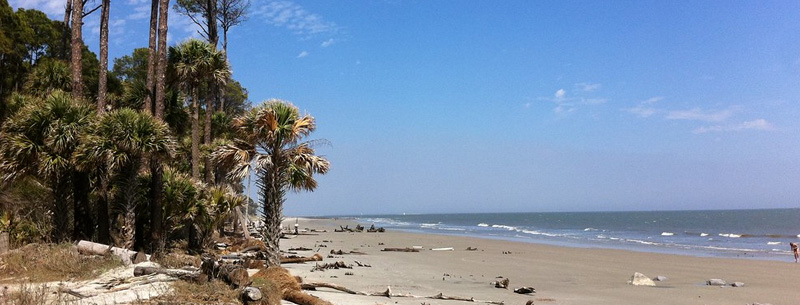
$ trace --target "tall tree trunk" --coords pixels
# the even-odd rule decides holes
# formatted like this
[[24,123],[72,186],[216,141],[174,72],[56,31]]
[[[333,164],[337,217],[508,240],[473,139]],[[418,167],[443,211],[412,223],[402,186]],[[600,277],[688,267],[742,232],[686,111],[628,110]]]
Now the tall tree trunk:
[[267,170],[262,173],[258,183],[260,197],[262,201],[264,224],[264,232],[262,233],[265,239],[266,251],[267,267],[280,265],[280,253],[279,242],[281,234],[281,223],[283,219],[282,209],[284,198],[282,189],[279,183],[279,174],[273,172],[273,170]]
[[223,50],[227,55],[227,48],[228,42],[227,33],[227,29],[223,29]]
[[219,38],[217,24],[217,0],[206,0],[206,5],[208,10],[208,14],[206,16],[206,22],[208,29],[208,37],[209,41],[216,50],[217,48]]
[[110,0],[103,0],[102,5],[100,31],[100,65],[98,90],[97,101],[97,109],[99,115],[105,113],[106,103],[107,80],[108,64],[108,24],[109,18]]
[[[165,103],[166,96],[165,73],[166,75],[168,19],[169,0],[159,0],[159,7],[160,12],[158,26],[158,53],[156,57],[157,62],[155,72],[155,97],[153,113],[156,118],[163,123],[164,119]],[[150,163],[151,169],[151,185],[150,189],[151,195],[150,201],[151,225],[152,254],[159,256],[165,251],[165,241],[163,225],[163,202],[162,198],[163,194],[163,169],[161,163],[156,158],[152,158]]]
[[75,170],[77,171],[73,171],[72,179],[73,193],[72,191],[73,203],[73,240],[90,240],[94,234],[94,222],[91,216],[92,215],[88,197],[90,188],[89,174]]
[[168,47],[167,43],[168,23],[169,0],[160,0],[159,5],[158,38],[158,52],[156,58],[157,62],[155,68],[155,89],[154,116],[163,122],[164,117],[166,93],[166,76],[167,54]]
[[192,164],[192,177],[199,180],[199,144],[200,140],[199,127],[199,102],[197,96],[198,96],[196,88],[192,88],[192,109],[192,128],[191,132],[192,138],[191,154]]
[[146,80],[146,94],[142,109],[148,113],[152,113],[154,96],[155,72],[157,63],[156,56],[157,49],[156,40],[158,27],[159,13],[159,0],[151,0],[151,7],[148,50],[148,66]]
[[62,37],[62,48],[60,56],[62,60],[68,60],[68,54],[67,50],[69,50],[69,44],[68,39],[70,32],[70,23],[72,11],[72,0],[67,0],[65,7],[65,12],[63,24]]
[[[214,99],[207,97],[206,100],[205,118],[204,135],[204,143],[210,148],[212,143],[211,128],[212,114],[214,111],[213,103]],[[208,185],[213,184],[214,180],[212,168],[210,155],[206,155],[204,159],[205,163],[205,169],[204,167],[205,177],[205,181]],[[212,84],[211,87],[212,92],[211,96],[216,96],[216,86]]]
[[70,46],[71,54],[71,62],[72,90],[72,96],[75,98],[83,98],[83,84],[81,64],[82,60],[82,53],[81,47],[82,47],[83,3],[81,0],[73,0],[72,20],[71,47]]
[[102,192],[99,196],[97,203],[97,218],[98,242],[105,244],[111,244],[112,241],[110,227],[111,229],[110,220],[111,222],[108,199],[108,194],[110,191],[108,187],[108,182],[105,178],[101,178],[101,185],[100,187]]
[[[217,23],[217,0],[206,0],[208,12],[206,15],[206,22],[208,29],[208,36],[209,42],[216,51],[219,39]],[[204,143],[210,147],[212,141],[211,132],[211,120],[214,109],[214,102],[218,100],[219,96],[216,84],[211,84],[210,88],[211,92],[210,96],[206,98],[206,110],[204,132]],[[205,156],[205,182],[209,184],[213,183],[213,172],[211,164],[210,156]]]
[[55,242],[64,242],[71,237],[69,229],[69,223],[70,205],[63,194],[68,194],[69,190],[69,185],[67,177],[59,174],[54,180],[53,195],[54,204],[52,212],[53,222],[53,238]]

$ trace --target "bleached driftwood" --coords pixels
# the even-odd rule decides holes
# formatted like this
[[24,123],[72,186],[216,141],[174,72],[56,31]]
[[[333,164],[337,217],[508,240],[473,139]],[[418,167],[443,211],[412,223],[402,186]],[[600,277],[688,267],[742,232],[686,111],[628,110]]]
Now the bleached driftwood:
[[393,293],[390,286],[384,292],[365,292],[353,290],[341,285],[324,282],[312,282],[301,284],[301,288],[305,290],[316,290],[316,288],[328,288],[355,295],[372,296],[381,296],[389,298],[397,297],[429,299],[462,301],[479,303],[496,304],[500,305],[505,304],[501,301],[491,301],[477,300],[471,297],[449,296],[443,295],[442,293],[432,296],[420,296],[409,294],[405,294]]
[[281,261],[280,259],[281,264],[296,263],[302,263],[314,261],[321,261],[323,260],[322,256],[317,253],[310,257],[281,257]]
[[143,253],[130,250],[84,240],[82,240],[77,243],[78,252],[83,254],[98,255],[107,255],[111,254],[120,258],[124,265],[137,264],[148,260],[148,257]]
[[156,274],[162,274],[166,275],[183,280],[192,281],[201,281],[202,273],[198,270],[194,271],[179,269],[173,269],[153,267],[141,266],[135,267],[133,272],[134,276],[140,276]]
[[389,252],[419,252],[419,249],[411,248],[385,248],[380,251]]
[[341,269],[339,268],[348,269],[352,269],[352,265],[348,265],[343,261],[338,261],[334,263],[329,263],[323,264],[321,265],[317,263],[314,268],[313,267],[311,271],[324,271],[328,269]]

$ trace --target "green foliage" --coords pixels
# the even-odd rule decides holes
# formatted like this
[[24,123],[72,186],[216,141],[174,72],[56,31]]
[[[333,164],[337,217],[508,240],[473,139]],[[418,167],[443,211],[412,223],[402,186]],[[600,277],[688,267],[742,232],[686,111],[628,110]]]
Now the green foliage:
[[35,95],[44,95],[48,94],[54,90],[71,91],[71,75],[67,63],[61,60],[48,58],[44,58],[37,63],[33,68],[30,74],[27,75],[27,79],[24,87],[26,92]]
[[120,58],[114,59],[114,61],[112,73],[122,81],[125,82],[129,82],[137,80],[142,81],[146,80],[147,74],[149,50],[148,48],[136,48],[131,55],[126,55]]

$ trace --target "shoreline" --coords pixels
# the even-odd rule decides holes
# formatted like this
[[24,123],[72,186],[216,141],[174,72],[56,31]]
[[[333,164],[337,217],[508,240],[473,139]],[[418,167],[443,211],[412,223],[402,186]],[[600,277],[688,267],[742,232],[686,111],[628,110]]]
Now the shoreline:
[[[714,257],[701,257],[610,249],[576,248],[471,237],[405,232],[390,230],[385,233],[346,233],[332,232],[340,225],[356,225],[353,219],[315,218],[300,218],[300,229],[328,230],[328,232],[294,236],[281,241],[281,249],[305,247],[313,251],[298,251],[298,255],[309,256],[318,252],[326,258],[331,250],[354,251],[367,253],[363,255],[334,255],[320,263],[340,261],[353,265],[356,259],[373,267],[310,272],[314,264],[284,265],[293,274],[301,277],[308,282],[330,282],[356,290],[376,292],[392,287],[393,292],[420,295],[441,294],[502,302],[506,304],[524,304],[529,300],[542,304],[749,304],[757,303],[800,304],[800,292],[795,288],[800,278],[800,263]],[[429,304],[458,304],[464,302],[356,296],[322,288],[311,293],[337,304],[419,304],[423,301]],[[669,278],[655,287],[630,286],[626,283],[635,272],[641,272],[649,277],[664,276]],[[706,286],[705,281],[716,278],[746,283],[743,288]],[[383,247],[414,247],[423,247],[420,253],[382,252]],[[510,290],[495,288],[489,284],[500,275],[510,280]],[[522,286],[533,286],[538,292],[532,295],[514,294],[511,289]],[[451,247],[454,251],[433,251],[429,249]],[[293,227],[295,219],[287,217],[285,224]],[[469,246],[477,251],[466,251]]]

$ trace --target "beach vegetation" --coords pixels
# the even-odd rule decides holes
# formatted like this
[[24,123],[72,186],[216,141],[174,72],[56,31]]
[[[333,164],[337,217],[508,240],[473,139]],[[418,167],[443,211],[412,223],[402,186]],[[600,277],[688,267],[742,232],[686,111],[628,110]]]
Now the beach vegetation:
[[307,141],[306,139],[316,128],[315,119],[310,115],[301,115],[297,107],[288,102],[280,100],[270,100],[240,116],[234,122],[236,136],[231,143],[219,147],[213,154],[215,162],[231,170],[226,174],[230,180],[241,180],[253,173],[255,174],[264,225],[263,233],[267,250],[267,261],[269,266],[275,266],[280,264],[279,240],[281,236],[282,209],[286,198],[286,192],[290,190],[301,191],[312,191],[318,186],[313,174],[326,174],[330,167],[330,162],[325,158],[315,154],[314,144],[325,143],[320,141]]

